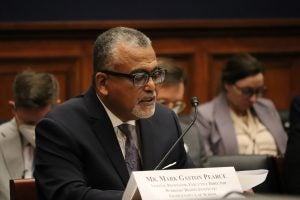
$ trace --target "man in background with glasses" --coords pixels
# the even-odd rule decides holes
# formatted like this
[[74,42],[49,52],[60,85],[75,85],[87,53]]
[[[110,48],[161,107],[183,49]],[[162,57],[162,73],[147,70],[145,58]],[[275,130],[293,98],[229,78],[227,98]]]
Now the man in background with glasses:
[[[132,171],[139,170],[153,170],[182,133],[177,120],[176,114],[161,104],[156,104],[156,85],[163,82],[166,74],[166,70],[158,66],[155,53],[152,47],[150,39],[141,32],[131,28],[117,27],[102,33],[97,39],[94,46],[94,70],[92,86],[85,94],[73,98],[54,109],[37,126],[37,139],[35,175],[38,190],[39,198],[45,200],[83,199],[87,200],[110,199],[120,199],[126,186]],[[171,168],[183,168],[194,167],[185,150],[182,141],[166,161],[163,167],[172,164]]]
[[[158,66],[159,66],[167,70],[167,74],[163,83],[157,86],[157,101],[162,104],[173,110],[176,114],[180,114],[184,109],[186,107],[186,103],[184,101],[184,95],[185,87],[187,80],[186,74],[182,68],[176,63],[174,59],[165,57],[157,57]],[[204,148],[202,135],[199,132],[199,127],[195,123],[184,137],[185,148],[187,152],[190,156],[196,167],[203,167],[207,166],[207,157]],[[178,117],[183,131],[185,130],[192,121],[192,117],[189,115],[183,115]]]
[[205,142],[205,146],[208,156],[215,155],[257,154],[270,155],[283,155],[286,149],[287,135],[283,128],[281,120],[277,111],[273,103],[269,100],[262,97],[266,89],[264,82],[264,70],[260,62],[255,58],[249,54],[245,53],[241,53],[233,56],[228,60],[222,70],[221,79],[221,93],[210,102],[203,104],[198,107],[199,113],[197,122],[200,128],[200,132],[203,136]]

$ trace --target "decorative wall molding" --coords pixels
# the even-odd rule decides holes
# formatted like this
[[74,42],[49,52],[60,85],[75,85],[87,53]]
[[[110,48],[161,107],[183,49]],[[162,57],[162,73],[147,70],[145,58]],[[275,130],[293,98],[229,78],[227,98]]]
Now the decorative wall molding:
[[159,56],[167,56],[175,58],[185,69],[189,77],[186,93],[186,101],[192,96],[197,96],[202,103],[210,100],[217,92],[218,81],[221,68],[227,58],[237,52],[250,52],[262,61],[266,68],[266,84],[269,90],[266,96],[272,98],[278,109],[287,109],[292,96],[300,93],[300,35],[300,19],[259,19],[254,20],[171,20],[119,21],[95,21],[51,22],[36,22],[0,23],[0,88],[1,92],[0,105],[4,109],[0,111],[0,119],[12,117],[6,102],[11,98],[11,85],[15,74],[28,67],[41,71],[53,72],[58,78],[61,84],[61,99],[65,100],[86,90],[91,83],[92,69],[92,51],[94,41],[99,34],[109,28],[117,26],[127,26],[139,29],[148,35],[152,40],[154,48]]

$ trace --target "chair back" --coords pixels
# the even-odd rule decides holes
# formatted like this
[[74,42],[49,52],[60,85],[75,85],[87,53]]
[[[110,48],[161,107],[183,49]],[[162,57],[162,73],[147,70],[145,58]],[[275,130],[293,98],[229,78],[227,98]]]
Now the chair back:
[[36,190],[35,179],[13,179],[15,180],[10,180],[10,199],[13,200],[37,200],[37,195]]
[[226,155],[222,156],[213,156],[209,158],[209,167],[220,167],[233,166],[236,171],[252,170],[261,169],[268,169],[268,174],[266,179],[264,182],[253,188],[254,192],[259,193],[278,193],[276,194],[282,193],[281,183],[280,170],[278,164],[276,160],[277,158],[272,156],[264,155]]

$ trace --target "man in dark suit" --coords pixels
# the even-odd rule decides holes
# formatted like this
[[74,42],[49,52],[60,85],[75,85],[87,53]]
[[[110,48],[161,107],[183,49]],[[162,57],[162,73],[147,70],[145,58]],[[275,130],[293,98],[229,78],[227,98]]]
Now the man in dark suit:
[[[51,112],[36,126],[36,147],[35,174],[39,198],[45,200],[70,200],[83,199],[87,200],[112,199],[120,199],[126,186],[132,170],[153,170],[181,134],[181,130],[175,113],[160,104],[156,104],[156,97],[155,86],[163,81],[166,71],[157,66],[156,56],[149,38],[139,31],[130,28],[118,27],[104,32],[97,38],[94,48],[94,70],[92,87],[84,94],[71,99],[56,108]],[[194,167],[184,149],[183,143],[180,143],[162,167],[175,162],[172,168],[183,168]],[[131,136],[125,135],[125,131],[118,127],[124,123],[131,126]],[[132,156],[136,158],[133,162],[126,160]],[[128,142],[132,148],[128,154],[127,146]],[[131,137],[131,142],[126,141]]]
[[291,104],[290,111],[290,128],[287,146],[284,163],[284,186],[287,193],[300,195],[300,140],[300,96],[296,96],[293,100]]

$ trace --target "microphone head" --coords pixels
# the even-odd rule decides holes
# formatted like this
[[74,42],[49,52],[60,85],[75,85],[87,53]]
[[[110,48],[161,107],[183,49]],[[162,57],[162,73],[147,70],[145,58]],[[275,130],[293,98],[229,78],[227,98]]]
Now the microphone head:
[[198,98],[196,97],[192,97],[191,100],[191,104],[193,107],[197,107],[199,104]]

